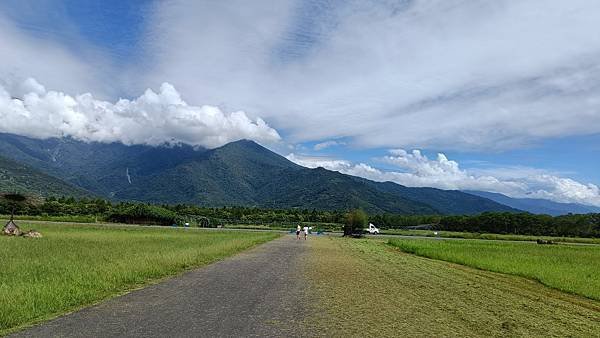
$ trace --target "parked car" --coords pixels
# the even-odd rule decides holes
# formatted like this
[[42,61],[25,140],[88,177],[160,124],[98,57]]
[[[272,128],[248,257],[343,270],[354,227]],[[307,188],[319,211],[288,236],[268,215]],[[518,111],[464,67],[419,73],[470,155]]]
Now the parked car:
[[366,230],[369,234],[373,235],[375,234],[379,234],[380,232],[380,231],[376,226],[371,223],[369,223],[369,225],[367,229]]

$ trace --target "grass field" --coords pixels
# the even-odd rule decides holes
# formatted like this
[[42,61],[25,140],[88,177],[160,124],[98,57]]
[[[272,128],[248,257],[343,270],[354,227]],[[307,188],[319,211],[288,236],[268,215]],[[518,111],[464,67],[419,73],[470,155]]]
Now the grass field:
[[485,271],[443,261],[435,260],[404,253],[383,241],[371,239],[359,240],[327,237],[311,238],[312,254],[305,267],[309,277],[314,306],[312,318],[324,336],[418,336],[422,337],[441,336],[479,337],[484,336],[498,337],[513,336],[563,336],[594,337],[600,335],[600,302],[548,288],[534,281],[516,276]]
[[495,241],[461,240],[393,239],[389,243],[405,252],[430,258],[443,260],[486,270],[517,275],[537,280],[543,284],[561,290],[600,300],[600,245],[540,245],[533,243],[520,243]]
[[[87,305],[165,277],[179,273],[187,269],[207,264],[280,236],[270,232],[206,231],[190,229],[169,229],[134,227],[110,227],[75,225],[45,225],[35,224],[34,228],[44,235],[42,239],[31,239],[0,236],[0,255],[3,263],[0,272],[0,337],[15,328],[38,321]],[[24,225],[25,230],[32,228]]]
[[550,240],[555,242],[566,243],[600,244],[600,238],[565,237],[540,236],[526,235],[502,234],[481,233],[461,232],[445,231],[423,230],[386,229],[388,230],[382,230],[382,234],[410,236],[435,237],[450,238],[476,239],[495,240],[524,241],[535,241],[538,239]]

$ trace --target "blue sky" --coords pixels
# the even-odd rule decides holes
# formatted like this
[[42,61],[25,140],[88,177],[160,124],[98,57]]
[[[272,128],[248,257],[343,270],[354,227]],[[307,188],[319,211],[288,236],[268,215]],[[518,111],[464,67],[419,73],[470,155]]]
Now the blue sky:
[[67,0],[61,1],[47,0],[33,1],[5,0],[2,5],[0,10],[18,26],[33,35],[48,39],[53,39],[76,52],[81,52],[78,45],[70,43],[74,40],[83,39],[119,59],[118,62],[128,63],[136,60],[138,44],[144,30],[144,19],[154,0],[139,0],[129,1],[107,0],[102,2],[86,0]]
[[[145,1],[6,0],[0,7],[0,47],[13,52],[0,57],[0,83],[13,98],[32,91],[48,100],[57,98],[49,92],[64,92],[81,107],[60,112],[36,110],[34,114],[61,114],[62,125],[25,128],[17,122],[3,130],[39,136],[68,135],[91,141],[138,143],[184,142],[211,147],[242,137],[254,139],[305,166],[318,166],[379,180],[392,180],[405,185],[491,190],[517,197],[529,196],[600,205],[600,57],[600,39],[593,33],[600,9],[594,1],[549,1],[542,10],[536,1],[482,3],[457,1],[258,1],[251,6],[242,1]],[[160,133],[151,133],[149,127],[183,118],[191,120]],[[109,103],[102,111],[77,95],[90,92],[97,101]],[[115,103],[119,98],[130,99],[126,106]],[[22,86],[29,77],[36,80]],[[138,113],[147,121],[132,117]],[[153,92],[142,95],[148,87]]]

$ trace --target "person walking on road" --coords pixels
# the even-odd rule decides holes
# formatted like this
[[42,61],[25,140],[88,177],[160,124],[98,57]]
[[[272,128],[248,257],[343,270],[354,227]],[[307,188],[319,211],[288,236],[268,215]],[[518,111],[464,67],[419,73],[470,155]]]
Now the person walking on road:
[[304,226],[303,231],[304,229],[304,238],[306,241],[307,237],[309,230],[308,226]]
[[300,225],[297,225],[296,235],[298,240],[300,239],[300,234],[301,230],[302,230]]

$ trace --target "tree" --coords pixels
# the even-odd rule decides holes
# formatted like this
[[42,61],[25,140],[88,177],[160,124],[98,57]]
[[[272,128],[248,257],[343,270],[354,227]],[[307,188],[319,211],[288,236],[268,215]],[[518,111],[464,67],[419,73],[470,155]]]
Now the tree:
[[15,212],[17,208],[23,206],[28,199],[25,195],[18,193],[5,193],[0,196],[10,210],[11,214],[10,221],[13,221]]
[[364,211],[360,209],[356,209],[347,213],[346,218],[346,222],[344,228],[344,236],[353,236],[362,235],[363,230],[367,223],[367,215]]
[[4,234],[11,235],[20,235],[21,231],[14,221],[14,215],[17,208],[25,205],[25,203],[29,201],[28,197],[22,194],[18,193],[4,193],[0,195],[2,201],[10,210],[11,214],[10,219],[7,223],[2,229]]

